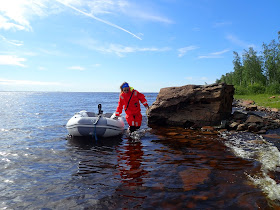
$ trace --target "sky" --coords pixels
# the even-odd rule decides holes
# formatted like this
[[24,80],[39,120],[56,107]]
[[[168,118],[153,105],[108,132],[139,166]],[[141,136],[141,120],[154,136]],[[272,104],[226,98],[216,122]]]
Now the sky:
[[241,54],[250,47],[261,53],[263,43],[269,44],[273,39],[278,40],[278,31],[280,31],[280,0],[274,0],[129,0],[0,0],[0,91],[53,91],[86,92],[119,92],[120,85],[125,81],[140,92],[158,92],[161,88],[194,84],[199,85],[212,84],[224,74],[233,71],[233,50]]

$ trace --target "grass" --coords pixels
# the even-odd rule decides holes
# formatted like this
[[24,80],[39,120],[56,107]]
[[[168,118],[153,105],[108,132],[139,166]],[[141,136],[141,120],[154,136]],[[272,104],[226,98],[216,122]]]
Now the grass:
[[[280,97],[279,95],[263,94],[260,94],[256,95],[234,95],[234,99],[251,100],[255,101],[255,103],[259,106],[269,107],[272,108],[276,108],[280,109]],[[275,96],[275,98],[270,98],[271,96]]]

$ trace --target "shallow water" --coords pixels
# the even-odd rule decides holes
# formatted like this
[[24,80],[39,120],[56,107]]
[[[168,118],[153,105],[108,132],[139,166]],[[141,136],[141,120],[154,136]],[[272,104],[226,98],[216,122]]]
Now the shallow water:
[[[114,112],[118,102],[118,93],[60,93],[26,92],[0,92],[0,111],[1,115],[0,130],[0,168],[1,172],[0,193],[0,209],[124,209],[180,209],[184,208],[205,209],[223,209],[227,208],[250,209],[269,209],[278,208],[280,199],[279,174],[279,156],[278,130],[270,131],[270,135],[263,137],[247,133],[237,134],[225,133],[221,135],[214,133],[191,130],[180,128],[147,128],[147,118],[143,115],[143,124],[140,130],[131,136],[125,133],[121,138],[101,139],[67,138],[66,123],[74,113],[82,110],[93,111],[97,112],[97,105],[101,102],[104,112]],[[145,93],[150,105],[155,100],[157,93]]]

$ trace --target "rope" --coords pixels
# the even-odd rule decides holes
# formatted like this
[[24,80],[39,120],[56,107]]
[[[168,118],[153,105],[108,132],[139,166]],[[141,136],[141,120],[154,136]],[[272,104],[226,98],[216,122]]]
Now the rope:
[[94,136],[97,143],[98,138],[97,140],[96,128],[96,124],[95,123],[94,132]]
[[98,115],[98,119],[95,121],[94,126],[94,137],[97,143],[98,138],[97,137],[96,130],[96,126],[98,122],[101,117],[101,115]]

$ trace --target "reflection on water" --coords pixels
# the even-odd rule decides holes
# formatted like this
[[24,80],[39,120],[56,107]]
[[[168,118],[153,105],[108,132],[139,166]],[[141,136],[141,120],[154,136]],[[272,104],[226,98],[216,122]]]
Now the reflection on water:
[[[279,170],[279,132],[266,135],[267,144],[261,144],[257,136],[250,136],[246,134],[239,136],[230,135],[222,138],[217,133],[191,130],[180,128],[148,128],[144,115],[142,129],[130,135],[125,133],[122,137],[109,139],[74,138],[66,140],[67,132],[65,124],[74,113],[81,110],[95,111],[95,105],[102,101],[103,111],[112,113],[115,109],[119,93],[0,93],[0,108],[1,112],[0,133],[0,209],[178,209],[270,209],[277,208],[280,197],[278,190],[280,181]],[[151,94],[148,98],[150,104],[155,100],[156,94]]]
[[245,209],[270,208],[262,191],[249,182],[246,174],[255,174],[259,172],[261,167],[258,163],[247,159],[236,157],[216,133],[204,132],[175,128],[154,128],[148,132],[138,131],[143,136],[139,142],[125,135],[121,140],[109,143],[105,141],[97,143],[93,141],[79,148],[80,158],[78,170],[75,176],[79,178],[80,184],[92,190],[90,197],[96,199],[94,204],[85,203],[93,208],[117,209],[128,208],[176,209],[193,208],[200,209],[215,208],[224,209],[228,208]]

